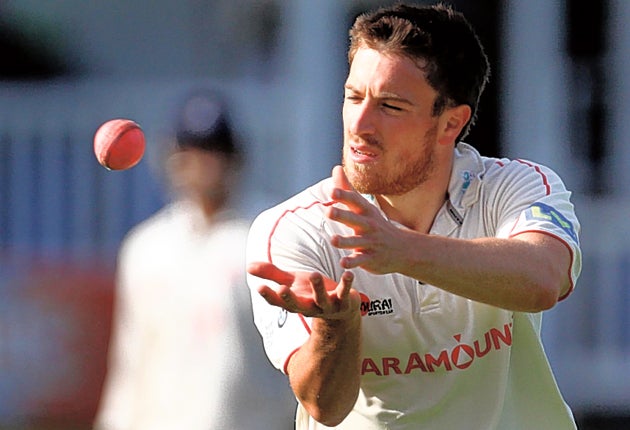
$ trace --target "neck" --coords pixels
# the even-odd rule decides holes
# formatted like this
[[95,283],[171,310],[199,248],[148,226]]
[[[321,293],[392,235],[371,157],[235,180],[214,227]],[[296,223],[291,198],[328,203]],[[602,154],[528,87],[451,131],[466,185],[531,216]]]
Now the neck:
[[196,196],[188,196],[183,200],[189,202],[197,215],[197,222],[206,226],[211,224],[215,221],[216,215],[224,209],[225,205],[225,199],[220,199]]
[[445,169],[443,175],[439,177],[434,177],[410,191],[402,195],[379,195],[375,196],[381,208],[388,218],[401,224],[415,231],[422,233],[428,233],[438,212],[443,205],[448,195],[448,187],[450,180],[450,169]]
[[439,195],[427,195],[413,191],[401,196],[386,196],[382,195],[376,196],[380,206],[388,218],[401,224],[415,231],[422,233],[428,233],[438,212],[444,203],[447,194],[444,192]]

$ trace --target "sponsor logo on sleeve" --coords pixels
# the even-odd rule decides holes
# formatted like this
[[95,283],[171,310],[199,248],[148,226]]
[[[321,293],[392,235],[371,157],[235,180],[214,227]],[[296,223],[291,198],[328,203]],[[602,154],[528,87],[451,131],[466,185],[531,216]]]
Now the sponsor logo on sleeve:
[[528,208],[525,214],[527,219],[530,220],[545,221],[550,222],[560,228],[572,238],[575,243],[579,243],[579,241],[574,227],[572,223],[558,211],[552,207],[542,203],[535,203]]

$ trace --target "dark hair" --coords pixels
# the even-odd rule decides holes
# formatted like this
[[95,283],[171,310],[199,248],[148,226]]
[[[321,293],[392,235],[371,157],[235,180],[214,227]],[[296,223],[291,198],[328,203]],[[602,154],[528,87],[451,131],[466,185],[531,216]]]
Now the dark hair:
[[447,5],[442,3],[432,6],[417,6],[402,4],[378,9],[358,16],[350,30],[350,42],[348,60],[351,64],[357,49],[363,47],[406,56],[411,59],[424,71],[427,81],[438,93],[433,110],[434,116],[442,113],[447,106],[470,105],[472,112],[471,118],[458,137],[458,141],[466,136],[476,119],[479,100],[489,78],[490,69],[488,60],[481,43],[473,28],[464,16]]
[[182,149],[189,148],[194,148],[221,153],[232,159],[239,158],[240,152],[234,130],[230,120],[226,102],[222,95],[212,89],[198,89],[188,94],[179,107],[176,122],[176,142],[178,147]]

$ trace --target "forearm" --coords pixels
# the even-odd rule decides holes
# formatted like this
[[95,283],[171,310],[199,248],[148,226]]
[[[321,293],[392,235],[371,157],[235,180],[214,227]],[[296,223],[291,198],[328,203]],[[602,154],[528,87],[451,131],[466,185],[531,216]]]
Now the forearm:
[[331,426],[339,424],[352,409],[357,399],[360,383],[360,366],[361,324],[360,315],[358,311],[348,320],[327,320],[314,317],[310,339],[291,357],[288,369],[290,383],[297,398],[313,418],[324,425]]
[[557,239],[540,234],[533,233],[523,235],[513,239],[485,238],[466,240],[448,238],[432,235],[419,235],[413,241],[415,245],[407,247],[408,253],[399,272],[466,298],[507,309],[518,311],[536,312],[550,308],[557,302],[559,296],[568,289],[569,283],[570,251]]

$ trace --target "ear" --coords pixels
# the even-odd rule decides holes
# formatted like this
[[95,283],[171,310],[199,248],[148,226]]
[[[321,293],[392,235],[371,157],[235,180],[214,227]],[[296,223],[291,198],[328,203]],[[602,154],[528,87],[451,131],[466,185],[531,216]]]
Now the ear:
[[438,142],[443,145],[454,144],[455,140],[459,135],[462,130],[471,118],[472,113],[471,106],[464,104],[453,107],[447,108],[440,117],[440,133],[438,137]]

